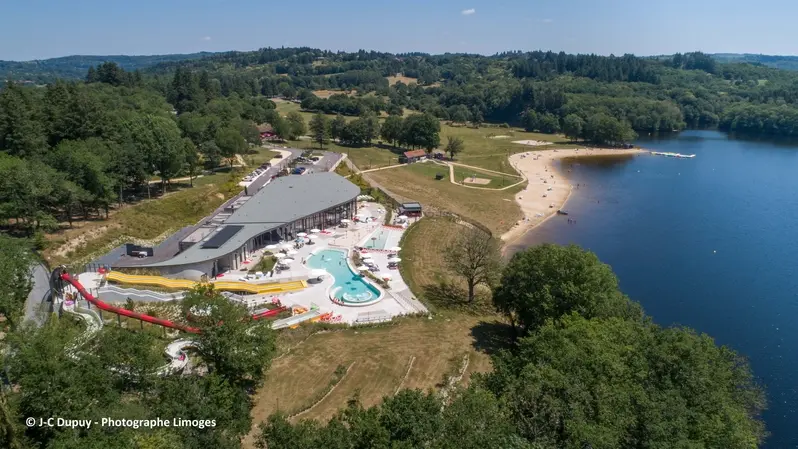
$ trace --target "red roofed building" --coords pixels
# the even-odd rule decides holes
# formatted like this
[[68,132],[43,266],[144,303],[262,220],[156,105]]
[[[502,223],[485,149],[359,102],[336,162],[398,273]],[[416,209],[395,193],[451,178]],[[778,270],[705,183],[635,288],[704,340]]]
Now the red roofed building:
[[427,155],[424,150],[412,150],[403,153],[405,160],[402,162],[410,163],[425,159]]

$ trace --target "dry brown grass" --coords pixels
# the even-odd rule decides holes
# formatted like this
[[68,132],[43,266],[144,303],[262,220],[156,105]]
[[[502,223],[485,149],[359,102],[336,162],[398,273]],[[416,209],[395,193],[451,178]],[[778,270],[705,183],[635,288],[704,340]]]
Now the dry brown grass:
[[401,254],[403,261],[401,268],[401,276],[416,295],[422,295],[424,286],[450,280],[442,257],[448,247],[455,242],[457,236],[466,230],[465,226],[456,222],[452,217],[427,217],[414,224],[404,235],[401,244],[402,249]]
[[[355,362],[347,376],[342,380],[331,394],[300,418],[328,420],[357,393],[364,406],[379,404],[383,397],[393,395],[405,375],[410,357],[417,357],[402,388],[435,389],[452,369],[451,355],[469,353],[469,367],[464,382],[475,372],[488,372],[491,368],[489,355],[475,347],[482,347],[472,334],[472,329],[485,321],[494,322],[494,317],[481,318],[462,316],[432,319],[409,319],[388,327],[353,329],[312,335],[287,355],[276,360],[268,372],[264,386],[256,394],[252,413],[255,432],[258,424],[279,409],[285,411],[302,406],[319,391],[325,388],[338,365],[348,365]],[[252,447],[252,435],[245,440],[245,447]]]
[[314,90],[313,94],[322,99],[326,99],[333,95],[338,94],[354,95],[356,91],[350,91],[328,90]]
[[196,181],[194,187],[171,192],[157,199],[144,200],[137,204],[125,206],[112,213],[107,220],[101,220],[85,222],[75,222],[72,227],[47,236],[51,244],[41,253],[51,266],[78,262],[85,263],[93,257],[100,256],[103,251],[110,250],[114,245],[123,243],[119,239],[136,239],[156,243],[165,238],[172,232],[186,225],[194,224],[240,190],[236,185],[238,173],[227,175],[218,175],[200,178],[203,182]]
[[399,82],[401,82],[408,85],[412,83],[418,83],[417,79],[415,78],[408,77],[404,76],[389,76],[387,77],[386,77],[389,83],[389,86],[393,86],[395,84]]

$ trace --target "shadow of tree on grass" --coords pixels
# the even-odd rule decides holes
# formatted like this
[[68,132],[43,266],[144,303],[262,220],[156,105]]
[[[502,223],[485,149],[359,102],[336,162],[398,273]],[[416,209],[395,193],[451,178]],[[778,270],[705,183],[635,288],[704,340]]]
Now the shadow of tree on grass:
[[512,329],[510,325],[497,319],[489,321],[483,321],[471,328],[471,334],[473,338],[473,346],[475,350],[491,355],[496,355],[501,349],[510,349],[514,346]]
[[472,315],[476,315],[493,314],[495,311],[490,299],[490,293],[479,289],[473,302],[469,302],[467,298],[467,292],[465,288],[457,283],[449,281],[441,281],[435,284],[428,284],[423,286],[424,298],[437,307],[450,310],[454,310]]

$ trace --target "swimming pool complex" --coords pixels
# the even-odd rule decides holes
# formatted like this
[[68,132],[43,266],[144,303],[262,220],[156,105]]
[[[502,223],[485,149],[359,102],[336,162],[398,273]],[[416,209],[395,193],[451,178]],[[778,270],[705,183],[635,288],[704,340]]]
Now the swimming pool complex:
[[332,295],[343,302],[358,305],[365,303],[373,302],[379,298],[380,292],[373,286],[369,284],[358,274],[353,272],[348,265],[345,252],[340,250],[330,249],[325,249],[311,256],[308,260],[307,265],[313,269],[325,269],[334,279],[334,284],[331,290]]

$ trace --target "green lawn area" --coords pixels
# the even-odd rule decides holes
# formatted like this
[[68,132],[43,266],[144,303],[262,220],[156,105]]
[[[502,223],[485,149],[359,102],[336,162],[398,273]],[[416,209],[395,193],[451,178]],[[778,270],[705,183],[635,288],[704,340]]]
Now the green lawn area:
[[250,149],[253,153],[244,154],[242,156],[245,162],[250,166],[256,167],[266,162],[268,162],[276,156],[280,154],[278,151],[271,150],[266,148],[259,147],[255,147]]
[[[456,182],[462,183],[469,186],[499,189],[519,182],[522,178],[518,176],[509,174],[501,175],[494,173],[457,165],[453,165],[454,177]],[[488,184],[482,184],[474,182],[464,182],[474,179],[478,180],[488,180]]]
[[503,191],[494,191],[468,188],[450,183],[448,179],[434,180],[437,173],[446,173],[446,167],[437,167],[428,163],[415,163],[403,167],[373,172],[364,175],[383,185],[393,192],[406,198],[418,201],[428,208],[453,212],[485,225],[498,236],[512,227],[512,225],[523,217],[520,208],[514,200],[514,195],[525,187],[525,183]]

